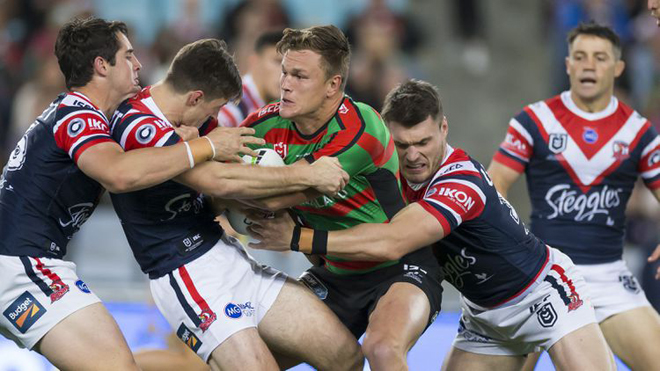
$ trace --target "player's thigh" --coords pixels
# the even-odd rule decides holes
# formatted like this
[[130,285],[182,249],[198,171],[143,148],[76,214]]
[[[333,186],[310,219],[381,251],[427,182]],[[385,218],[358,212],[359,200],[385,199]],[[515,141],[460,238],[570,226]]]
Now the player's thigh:
[[494,355],[480,354],[469,352],[452,347],[445,359],[442,368],[443,371],[462,371],[466,370],[475,371],[491,371],[495,370],[499,371],[516,370],[520,370],[525,360],[524,356]]
[[548,351],[554,365],[557,370],[593,370],[595,371],[615,369],[614,361],[604,337],[597,324],[591,323],[572,332],[563,337],[551,347]]
[[307,359],[317,357],[333,357],[343,353],[353,356],[359,352],[359,346],[356,339],[340,321],[331,310],[303,285],[288,278],[275,302],[259,324],[259,333],[273,351],[286,355]]
[[46,334],[34,348],[46,357],[57,367],[64,370],[99,370],[138,369],[128,346],[119,328],[111,315],[101,303],[97,303],[85,307],[73,313],[61,321]]
[[279,368],[272,354],[260,336],[256,328],[246,328],[233,334],[212,351],[209,361],[212,370],[278,370]]
[[144,371],[209,371],[209,366],[194,353],[189,348],[185,348],[185,352],[167,349],[153,349],[145,350],[135,353],[134,357],[138,366]]
[[525,362],[521,369],[521,371],[531,371],[535,370],[537,364],[542,353],[540,352],[532,352],[534,353],[529,353],[526,357]]
[[657,362],[657,353],[660,348],[660,316],[650,305],[629,310],[612,316],[600,323],[601,328],[609,345],[614,353],[633,369],[646,370],[660,370],[660,363]]
[[369,319],[369,324],[366,331],[364,342],[365,353],[372,346],[384,345],[403,352],[408,351],[417,340],[427,326],[431,309],[429,300],[424,292],[418,287],[406,282],[395,282],[379,300]]

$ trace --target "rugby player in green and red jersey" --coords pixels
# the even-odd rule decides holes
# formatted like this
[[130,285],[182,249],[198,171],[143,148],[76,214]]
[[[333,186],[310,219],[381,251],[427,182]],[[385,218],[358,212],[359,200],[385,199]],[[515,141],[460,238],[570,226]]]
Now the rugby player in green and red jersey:
[[[287,29],[276,48],[283,55],[280,102],[268,105],[250,115],[241,125],[256,129],[256,137],[261,137],[284,158],[285,163],[306,166],[323,156],[336,156],[350,177],[348,185],[333,198],[311,190],[249,203],[253,206],[274,210],[291,207],[301,223],[319,230],[327,231],[344,229],[363,223],[386,223],[405,205],[399,182],[398,160],[390,134],[378,113],[366,104],[355,102],[344,94],[350,57],[350,46],[342,32],[334,26],[322,26],[298,30]],[[324,255],[321,261],[302,275],[301,280],[322,300],[329,306],[357,338],[366,332],[362,348],[373,369],[407,369],[406,354],[440,310],[442,273],[430,249],[421,249],[398,260],[377,262],[352,261]]]

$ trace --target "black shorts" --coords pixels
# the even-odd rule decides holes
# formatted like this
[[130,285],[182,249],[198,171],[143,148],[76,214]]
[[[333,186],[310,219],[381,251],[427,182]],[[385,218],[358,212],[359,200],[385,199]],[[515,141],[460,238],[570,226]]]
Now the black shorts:
[[366,331],[369,316],[376,306],[377,302],[389,289],[396,282],[408,282],[420,288],[427,296],[430,306],[430,312],[427,327],[431,324],[441,309],[442,289],[441,283],[443,279],[442,270],[429,248],[424,248],[404,256],[397,264],[368,273],[351,275],[341,275],[330,272],[323,266],[316,266],[303,273],[299,280],[314,292],[333,311],[357,339]]

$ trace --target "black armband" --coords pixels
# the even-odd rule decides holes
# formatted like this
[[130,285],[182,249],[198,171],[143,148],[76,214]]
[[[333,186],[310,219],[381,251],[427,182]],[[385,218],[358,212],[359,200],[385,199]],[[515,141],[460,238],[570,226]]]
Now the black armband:
[[290,249],[293,251],[299,251],[299,245],[301,233],[301,227],[298,225],[296,225],[293,230],[292,237],[290,244]]
[[326,255],[327,253],[328,231],[314,230],[312,245],[312,249],[311,254],[316,255]]

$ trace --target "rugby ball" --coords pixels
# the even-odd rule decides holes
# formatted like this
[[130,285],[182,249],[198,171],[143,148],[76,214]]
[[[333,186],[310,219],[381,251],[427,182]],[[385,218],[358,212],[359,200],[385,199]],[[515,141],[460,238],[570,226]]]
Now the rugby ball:
[[[244,155],[242,158],[245,163],[250,164],[264,166],[284,166],[285,164],[283,160],[277,152],[269,148],[263,148],[256,150],[257,156]],[[226,211],[226,217],[233,229],[239,234],[248,235],[247,227],[252,224],[251,220],[242,212],[236,209],[228,208]]]

